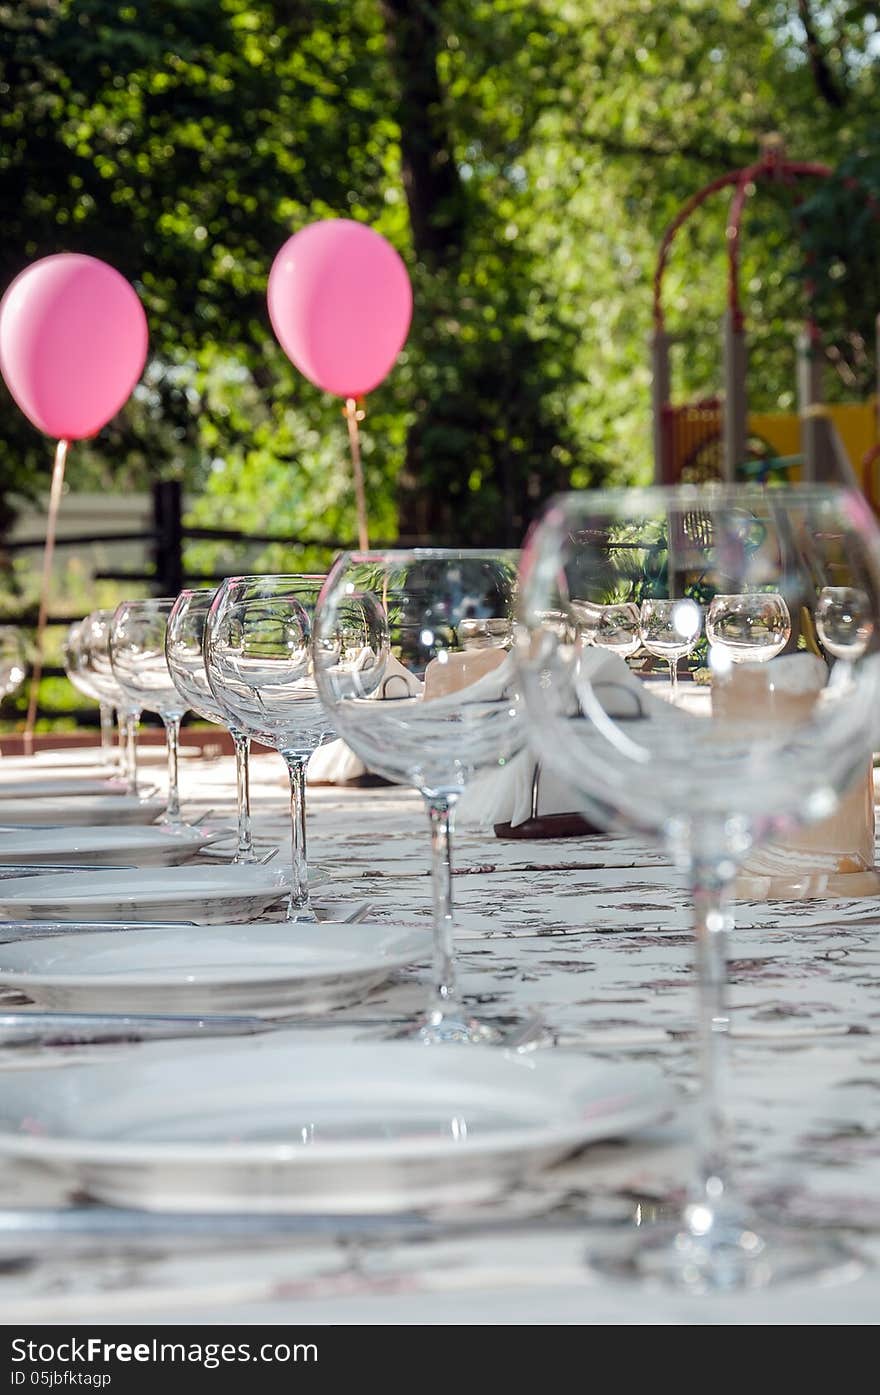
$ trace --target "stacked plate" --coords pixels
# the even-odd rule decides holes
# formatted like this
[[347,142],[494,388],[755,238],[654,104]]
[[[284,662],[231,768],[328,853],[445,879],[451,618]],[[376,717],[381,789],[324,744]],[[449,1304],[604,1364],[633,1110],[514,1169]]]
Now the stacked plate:
[[345,1213],[387,1212],[482,1201],[589,1142],[613,1137],[661,1118],[670,1105],[659,1071],[645,1066],[615,1066],[547,1053],[519,1056],[495,1049],[448,1046],[426,1050],[407,1043],[301,1044],[278,1035],[225,1044],[144,1046],[122,1061],[0,1077],[0,1154],[49,1166],[92,1195],[113,1204],[182,1211],[234,1210]]
[[178,864],[190,861],[222,834],[217,832],[209,833],[195,827],[171,828],[161,825],[94,825],[29,828],[25,830],[10,829],[0,833],[0,864],[21,864],[62,863],[86,867],[124,864],[141,867]]
[[57,921],[185,922],[207,924],[252,919],[285,899],[290,889],[290,875],[282,869],[256,864],[237,865],[181,866],[160,868],[94,869],[42,876],[0,879],[0,917],[16,920]]
[[[25,995],[31,1003],[3,1019],[13,1036],[54,1032],[54,1045],[87,1016],[122,1053],[81,1064],[57,1050],[67,1068],[0,1072],[0,1155],[56,1169],[70,1186],[107,1202],[151,1209],[372,1213],[480,1202],[592,1141],[615,1137],[658,1120],[671,1108],[669,1091],[653,1067],[612,1065],[553,1052],[518,1053],[487,1047],[425,1048],[413,1042],[332,1042],[289,1024],[358,1003],[401,970],[430,960],[431,940],[422,930],[364,923],[276,921],[290,890],[290,874],[275,865],[191,862],[212,839],[201,830],[151,826],[164,809],[160,801],[127,796],[110,782],[85,776],[4,779],[0,768],[0,845],[0,865],[33,864],[36,874],[0,878],[0,985]],[[130,1044],[133,1022],[164,1035],[172,1014],[177,1022],[215,1033],[215,1040]],[[78,866],[63,873],[40,872],[39,863]],[[247,1035],[220,1039],[236,1022]]]
[[26,994],[37,1006],[71,1012],[144,1013],[245,1013],[266,1016],[319,1014],[360,1001],[396,970],[430,958],[430,937],[423,931],[364,924],[285,924],[262,924],[142,928],[135,934],[113,932],[44,937],[0,945],[0,983]]

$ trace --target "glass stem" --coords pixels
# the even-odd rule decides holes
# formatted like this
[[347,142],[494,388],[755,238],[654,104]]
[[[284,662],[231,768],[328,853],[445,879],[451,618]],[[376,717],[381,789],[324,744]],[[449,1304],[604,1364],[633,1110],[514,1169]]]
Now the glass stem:
[[309,894],[306,830],[305,777],[308,757],[288,752],[283,752],[290,778],[290,801],[292,857],[291,866],[291,889],[288,906],[288,919],[295,919],[310,909]]
[[233,861],[237,863],[248,863],[255,860],[253,849],[251,829],[249,783],[249,765],[250,737],[240,732],[231,732],[235,750],[238,821],[238,839],[237,850]]
[[670,672],[671,692],[672,701],[676,702],[678,694],[678,656],[669,659]]
[[433,1016],[445,1016],[458,1010],[458,992],[456,983],[454,949],[454,917],[452,891],[451,837],[453,829],[456,795],[425,796],[431,832],[434,956],[433,998],[430,1011]]
[[179,775],[179,741],[181,721],[180,716],[162,717],[166,735],[168,770],[168,794],[166,816],[166,822],[173,824],[180,824]]
[[126,761],[128,782],[130,786],[131,793],[135,795],[139,794],[138,783],[138,729],[141,713],[129,711],[125,715]]
[[696,943],[699,1005],[698,1010],[698,1037],[700,1097],[697,1125],[697,1168],[689,1215],[697,1232],[705,1235],[708,1219],[715,1213],[728,1195],[728,1131],[725,1110],[726,1106],[729,1047],[729,1012],[727,1004],[727,938],[733,923],[730,907],[732,875],[722,875],[714,864],[697,863],[691,870],[691,887]]
[[99,707],[100,713],[101,747],[103,764],[112,770],[116,765],[116,760],[114,748],[114,710],[111,704],[102,702]]

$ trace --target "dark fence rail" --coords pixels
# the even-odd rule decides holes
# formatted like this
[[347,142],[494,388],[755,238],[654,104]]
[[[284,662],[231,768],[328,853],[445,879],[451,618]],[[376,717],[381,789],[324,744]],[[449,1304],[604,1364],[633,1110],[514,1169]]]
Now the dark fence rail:
[[[105,568],[94,571],[95,580],[149,585],[155,595],[175,595],[187,585],[219,584],[227,574],[185,568],[184,547],[190,541],[226,543],[246,547],[278,545],[293,550],[318,550],[330,556],[354,546],[353,539],[303,537],[272,533],[250,533],[236,529],[184,525],[182,490],[179,481],[159,481],[152,486],[152,525],[146,529],[111,532],[92,532],[61,536],[56,539],[56,550],[128,543],[147,545],[151,552],[152,570]],[[88,708],[61,709],[40,702],[37,719],[68,718],[84,726],[93,726],[97,721],[97,710]],[[43,549],[45,539],[38,537],[0,541],[0,554],[19,554]],[[16,614],[3,614],[0,623],[35,630],[38,610],[35,605]],[[376,548],[423,546],[431,541],[422,537],[403,536],[392,540],[381,540],[373,544]],[[69,625],[72,617],[50,612],[46,624],[56,627]],[[64,676],[64,670],[50,665],[43,668],[43,678]]]

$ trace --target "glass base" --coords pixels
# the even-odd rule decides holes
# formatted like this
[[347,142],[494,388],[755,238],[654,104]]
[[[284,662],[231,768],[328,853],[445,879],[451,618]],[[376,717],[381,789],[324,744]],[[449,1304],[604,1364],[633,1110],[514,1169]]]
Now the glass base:
[[427,1045],[450,1043],[498,1046],[514,1050],[528,1050],[534,1047],[552,1044],[552,1035],[539,1019],[531,1018],[520,1021],[509,1019],[502,1023],[481,1021],[461,1011],[434,1010],[415,1022],[393,1033],[392,1039],[417,1041]]
[[856,1253],[832,1236],[798,1227],[767,1223],[750,1213],[740,1212],[713,1218],[703,1234],[699,1232],[706,1222],[706,1207],[693,1206],[678,1220],[653,1225],[625,1248],[602,1255],[587,1255],[590,1268],[615,1278],[670,1287],[693,1293],[733,1292],[772,1287],[801,1280],[828,1283],[850,1282],[863,1272],[865,1265]]
[[288,904],[286,909],[285,920],[288,923],[317,923],[319,918],[310,903],[303,906],[295,907]]

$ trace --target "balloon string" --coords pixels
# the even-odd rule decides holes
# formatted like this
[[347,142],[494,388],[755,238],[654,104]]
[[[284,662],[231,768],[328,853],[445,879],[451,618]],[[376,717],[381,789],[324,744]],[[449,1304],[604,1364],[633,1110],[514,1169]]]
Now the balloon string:
[[33,741],[43,664],[44,639],[48,613],[57,521],[63,487],[66,460],[69,442],[61,438],[57,443],[51,483],[38,617],[36,635],[35,655],[32,672],[28,707],[24,732],[24,750],[27,755],[33,755]]
[[347,423],[354,478],[357,514],[359,549],[363,551],[369,551],[368,525],[365,489],[361,458],[359,427],[359,422],[364,419],[365,413],[363,409],[358,409],[356,399],[350,396],[346,400],[343,412]]

